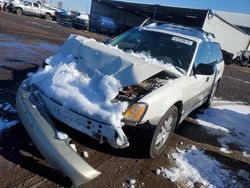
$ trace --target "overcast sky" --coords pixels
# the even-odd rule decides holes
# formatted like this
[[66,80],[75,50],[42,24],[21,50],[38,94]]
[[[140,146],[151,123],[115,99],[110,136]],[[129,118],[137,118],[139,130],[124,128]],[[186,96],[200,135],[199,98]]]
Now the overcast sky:
[[[232,11],[237,12],[250,13],[250,0],[134,0],[136,1],[130,0],[125,0],[123,1],[138,2],[154,4],[159,4],[176,6],[193,8],[197,8],[212,9],[219,10]],[[82,11],[89,13],[91,6],[91,0],[61,0],[64,4],[64,8]],[[57,4],[58,0],[51,0],[53,4]],[[49,0],[48,0],[49,3],[51,1]]]

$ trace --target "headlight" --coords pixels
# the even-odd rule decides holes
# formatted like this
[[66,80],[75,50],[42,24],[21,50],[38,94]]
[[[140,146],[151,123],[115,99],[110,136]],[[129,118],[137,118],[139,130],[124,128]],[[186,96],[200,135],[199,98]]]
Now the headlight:
[[147,104],[143,103],[137,103],[130,105],[126,112],[125,111],[124,119],[125,123],[126,121],[136,123],[140,121],[141,121],[141,120],[146,112],[147,108]]

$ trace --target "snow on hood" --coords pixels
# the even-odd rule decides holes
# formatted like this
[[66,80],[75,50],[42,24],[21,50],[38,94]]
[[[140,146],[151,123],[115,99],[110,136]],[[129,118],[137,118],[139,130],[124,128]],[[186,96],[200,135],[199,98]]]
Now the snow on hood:
[[51,57],[46,60],[47,66],[43,69],[39,70],[36,74],[30,75],[32,83],[36,84],[46,95],[61,103],[66,108],[73,109],[81,113],[99,117],[115,127],[119,127],[121,124],[122,115],[128,105],[126,102],[120,102],[112,103],[111,101],[117,96],[119,91],[125,86],[137,84],[163,70],[163,67],[145,60],[134,55],[128,54],[117,48],[99,43],[94,40],[79,36],[71,35],[56,55]]
[[75,35],[71,35],[66,41],[62,47],[58,54],[46,60],[46,62],[52,66],[59,63],[69,56],[69,55],[75,58],[75,62],[79,65],[78,66],[79,71],[86,73],[91,77],[95,74],[96,70],[105,75],[111,75],[115,78],[120,81],[122,87],[123,87],[140,83],[150,77],[162,71],[167,69],[172,72],[176,74],[180,74],[174,67],[169,64],[164,65],[155,59],[149,57],[142,53],[138,54],[131,52],[132,53],[127,53],[115,47],[101,43],[97,42],[93,39],[89,39],[84,37]]

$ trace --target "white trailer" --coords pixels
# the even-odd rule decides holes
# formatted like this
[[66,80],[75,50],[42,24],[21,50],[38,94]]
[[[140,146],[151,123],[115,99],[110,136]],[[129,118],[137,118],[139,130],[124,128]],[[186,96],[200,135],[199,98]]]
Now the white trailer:
[[249,35],[237,27],[229,23],[222,18],[217,14],[212,11],[209,11],[204,21],[204,23],[202,29],[207,32],[212,33],[213,33],[216,41],[220,43],[221,47],[224,51],[224,55],[226,53],[227,58],[235,58],[239,52],[243,50],[247,50],[249,46],[250,39]]

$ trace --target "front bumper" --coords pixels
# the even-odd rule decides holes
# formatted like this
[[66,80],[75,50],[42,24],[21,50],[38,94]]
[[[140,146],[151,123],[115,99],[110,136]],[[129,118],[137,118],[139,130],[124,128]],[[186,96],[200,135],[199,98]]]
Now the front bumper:
[[24,81],[21,85],[18,91],[16,98],[16,105],[17,111],[22,122],[35,144],[37,146],[41,153],[49,163],[61,171],[70,178],[74,185],[78,186],[87,182],[95,178],[100,175],[100,172],[96,170],[83,160],[71,147],[68,141],[64,140],[60,140],[56,138],[56,131],[57,131],[49,117],[47,113],[46,107],[39,102],[34,96],[31,92],[25,90],[25,85],[27,81]]

